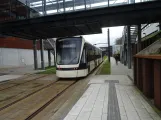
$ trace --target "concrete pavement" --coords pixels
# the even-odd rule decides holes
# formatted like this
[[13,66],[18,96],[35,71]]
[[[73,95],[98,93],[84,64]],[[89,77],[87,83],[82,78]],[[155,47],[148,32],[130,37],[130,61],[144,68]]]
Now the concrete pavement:
[[160,117],[144,98],[138,90],[134,85],[133,82],[127,75],[131,75],[132,76],[133,71],[120,63],[117,66],[113,58],[111,58],[111,75],[96,75],[92,77],[91,77],[88,88],[77,102],[69,112],[64,119],[65,120],[161,120],[161,118]]

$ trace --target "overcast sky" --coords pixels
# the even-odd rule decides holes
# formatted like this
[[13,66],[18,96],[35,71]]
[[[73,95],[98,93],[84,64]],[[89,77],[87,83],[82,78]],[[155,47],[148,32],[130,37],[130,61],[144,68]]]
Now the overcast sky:
[[[92,44],[103,43],[107,43],[107,28],[102,28],[102,33],[100,34],[84,35],[83,37],[84,37],[86,41],[90,42]],[[114,45],[115,43],[115,39],[121,37],[122,36],[123,26],[118,26],[120,27],[110,27],[110,41],[111,45]],[[100,45],[96,45],[99,46],[108,46],[106,44],[102,44]]]

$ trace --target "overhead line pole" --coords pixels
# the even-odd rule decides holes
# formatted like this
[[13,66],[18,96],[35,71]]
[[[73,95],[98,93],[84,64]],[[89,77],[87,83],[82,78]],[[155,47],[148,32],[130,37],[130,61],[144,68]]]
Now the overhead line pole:
[[108,40],[108,59],[110,63],[110,34],[109,27],[107,32],[108,38],[107,36]]

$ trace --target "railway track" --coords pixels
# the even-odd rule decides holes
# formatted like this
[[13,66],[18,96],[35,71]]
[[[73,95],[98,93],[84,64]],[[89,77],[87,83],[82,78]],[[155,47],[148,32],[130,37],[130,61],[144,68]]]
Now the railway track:
[[[0,100],[0,111],[1,111],[10,106],[17,103],[18,102],[36,93],[48,87],[49,87],[57,81],[53,81],[55,82],[52,82],[39,88],[36,87],[33,91],[33,88],[31,93],[29,87],[28,89],[29,93],[28,91],[25,96],[24,94],[17,98],[16,96],[18,96],[22,93],[24,93],[20,91],[20,93],[19,94],[15,94],[14,96],[15,98],[14,100],[13,97],[12,98],[13,94],[12,95],[11,97],[8,98],[12,99],[8,102],[7,101],[8,99],[7,98],[3,100]],[[1,94],[1,90],[0,92]],[[4,101],[6,102],[3,102]]]
[[30,76],[26,78],[23,79],[23,78],[16,80],[11,80],[0,84],[0,91],[1,91],[12,88],[13,87],[19,86],[20,85],[25,84],[34,80],[36,80],[44,77],[48,75],[43,75],[38,77],[32,78],[32,75],[31,78],[32,79],[28,80],[30,77]]
[[38,109],[26,118],[25,120],[30,120],[34,117],[44,109],[49,105],[58,97],[62,94],[70,87],[76,83],[78,81],[76,81],[74,82],[68,86],[63,90],[55,96],[52,98]]
[[[21,119],[29,120],[31,119],[39,113],[45,108],[49,105],[57,98],[61,95],[69,88],[76,83],[77,83],[78,80],[67,80],[69,81],[63,80],[59,80],[55,82],[50,84],[43,88],[38,90],[35,92],[29,95],[24,97],[21,99],[14,102],[10,104],[9,104],[2,109],[1,108],[0,115],[0,119],[2,119],[6,118],[7,115],[10,114],[7,119],[8,120],[12,119],[17,120],[23,120]],[[15,111],[19,111],[18,112],[18,113],[21,113],[16,115]]]

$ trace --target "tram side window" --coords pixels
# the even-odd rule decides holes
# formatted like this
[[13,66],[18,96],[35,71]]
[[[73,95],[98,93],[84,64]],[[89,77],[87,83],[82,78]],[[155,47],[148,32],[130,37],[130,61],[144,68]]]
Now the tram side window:
[[84,48],[81,59],[81,63],[86,63],[86,52]]
[[92,61],[91,60],[91,51],[92,51],[90,46],[88,46],[87,51],[88,58],[88,62]]
[[92,46],[87,44],[87,59],[88,57],[87,61],[89,62],[95,59],[95,48]]
[[98,59],[98,53],[99,55],[98,50],[97,48],[93,48],[95,49],[94,58],[95,60]]

